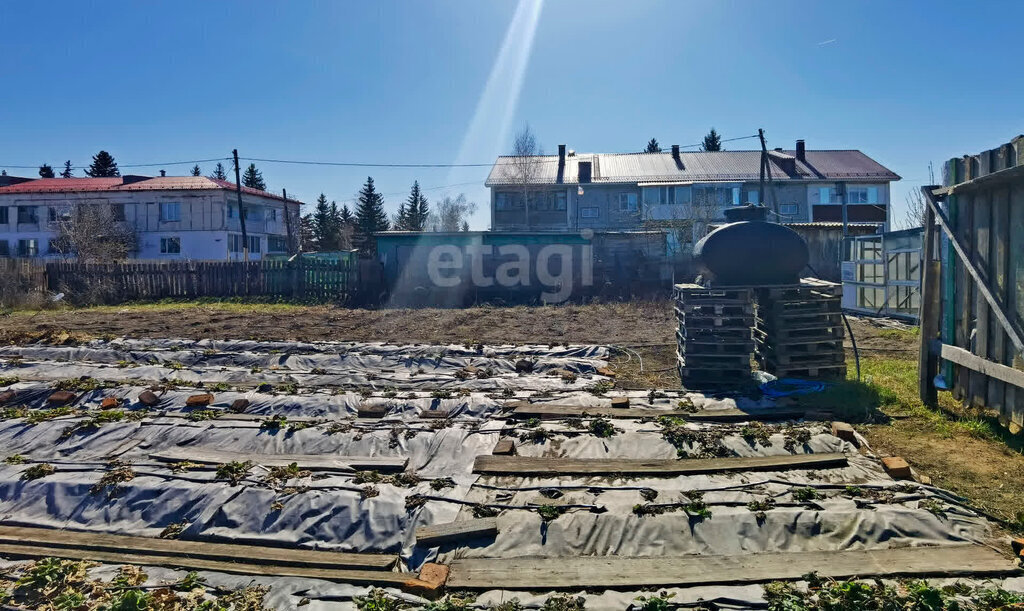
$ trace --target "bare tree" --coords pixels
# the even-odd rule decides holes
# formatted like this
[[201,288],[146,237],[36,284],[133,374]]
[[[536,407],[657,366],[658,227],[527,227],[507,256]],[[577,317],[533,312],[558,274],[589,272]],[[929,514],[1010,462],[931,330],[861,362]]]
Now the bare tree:
[[515,186],[519,190],[524,211],[524,222],[528,227],[531,194],[535,192],[543,167],[544,161],[541,157],[544,153],[527,123],[515,136],[511,156],[503,161],[502,178],[507,184]]
[[472,202],[468,202],[464,194],[460,194],[454,198],[446,195],[434,204],[428,220],[428,227],[435,232],[451,232],[460,231],[464,225],[468,227],[468,217],[476,211],[477,205]]
[[[906,194],[906,201],[907,209],[902,220],[898,225],[902,229],[918,228],[924,226],[926,217],[926,203],[923,195],[919,188],[913,188]],[[935,184],[933,164],[929,163],[929,184]]]
[[74,206],[56,210],[57,237],[53,241],[54,248],[65,258],[74,258],[82,262],[109,262],[127,259],[138,250],[138,237],[133,227],[126,223],[113,206],[102,204],[81,204]]

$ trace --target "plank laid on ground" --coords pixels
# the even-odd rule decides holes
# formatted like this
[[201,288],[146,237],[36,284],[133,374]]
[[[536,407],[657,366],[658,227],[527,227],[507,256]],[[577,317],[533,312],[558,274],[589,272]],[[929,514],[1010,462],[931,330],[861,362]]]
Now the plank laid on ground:
[[348,568],[388,570],[395,564],[397,557],[393,555],[354,553],[313,550],[304,548],[288,548],[260,545],[164,539],[34,527],[10,526],[0,526],[0,543],[15,545],[32,545],[42,547],[68,547],[100,551],[163,555],[182,555],[219,561],[329,568]]
[[230,452],[197,447],[179,447],[150,453],[149,458],[166,462],[187,461],[203,464],[222,464],[234,461],[243,462],[247,460],[266,466],[286,466],[296,462],[298,467],[311,470],[358,470],[399,471],[404,470],[408,462],[407,457],[374,457],[342,456],[331,454],[263,454],[256,452]]
[[182,555],[137,554],[65,547],[45,547],[31,545],[0,543],[0,556],[17,557],[53,557],[121,564],[128,564],[226,572],[235,574],[310,578],[357,584],[381,585],[387,587],[400,587],[414,585],[418,580],[418,574],[375,570],[290,566],[221,561]]
[[488,518],[464,520],[441,524],[435,524],[417,528],[415,532],[417,544],[429,547],[445,542],[461,539],[477,537],[492,537],[497,535],[498,531],[496,519],[492,517]]
[[953,545],[949,546],[869,550],[747,554],[731,556],[642,557],[573,557],[543,558],[531,557],[488,559],[477,558],[453,560],[446,586],[452,589],[520,589],[541,590],[554,588],[678,586],[767,582],[777,580],[793,580],[813,571],[823,577],[842,578],[983,575],[1009,574],[1018,571],[1013,563],[992,549],[977,545]]
[[804,416],[804,410],[781,408],[742,410],[737,408],[725,408],[705,409],[694,412],[682,410],[664,410],[641,408],[582,407],[578,406],[550,404],[521,404],[512,411],[512,416],[518,418],[562,419],[568,417],[579,417],[584,414],[628,419],[655,418],[662,416],[680,417],[692,421],[723,422],[749,420],[778,420],[799,418]]
[[841,453],[719,458],[709,459],[585,459],[550,457],[532,457],[477,455],[474,465],[474,473],[513,474],[636,474],[669,475],[758,470],[827,468],[847,466],[847,456]]

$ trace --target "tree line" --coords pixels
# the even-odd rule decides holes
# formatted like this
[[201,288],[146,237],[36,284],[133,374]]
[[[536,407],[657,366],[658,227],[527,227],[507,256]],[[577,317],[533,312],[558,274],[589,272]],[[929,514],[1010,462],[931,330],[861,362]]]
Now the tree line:
[[[723,151],[721,137],[717,132],[713,126],[704,138],[700,148],[701,152],[712,152]],[[651,138],[644,151],[646,153],[658,153],[662,152],[662,148],[656,138]]]

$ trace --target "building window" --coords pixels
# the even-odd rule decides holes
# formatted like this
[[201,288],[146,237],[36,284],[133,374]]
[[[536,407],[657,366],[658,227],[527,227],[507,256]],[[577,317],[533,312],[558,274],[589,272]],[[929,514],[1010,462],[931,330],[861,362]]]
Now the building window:
[[286,252],[288,249],[287,240],[285,237],[277,236],[268,236],[268,252],[274,253],[279,252]]
[[638,197],[636,193],[618,193],[618,200],[620,211],[631,212],[636,212],[638,209]]
[[495,195],[495,210],[504,210],[521,209],[523,205],[522,193],[500,192]]
[[599,207],[584,207],[580,209],[581,218],[591,218],[591,219],[599,217]]
[[718,206],[722,207],[731,205],[736,206],[741,205],[741,188],[736,186],[706,184],[692,186],[693,193],[692,198],[694,204],[704,206]]
[[180,203],[174,202],[160,202],[160,209],[159,220],[162,222],[176,222],[181,220],[180,215]]
[[664,186],[644,187],[642,191],[643,199],[644,204],[649,206],[654,205],[662,205],[685,204],[691,203],[692,197],[692,193],[691,186]]
[[18,242],[18,252],[19,256],[26,257],[38,255],[38,241],[35,239],[20,239]]
[[249,253],[261,253],[261,238],[258,236],[248,236],[249,246]]
[[780,204],[779,209],[779,213],[784,216],[796,216],[799,212],[799,208],[798,204],[792,203],[787,204]]
[[122,202],[121,204],[111,204],[110,207],[111,213],[114,221],[118,222],[122,222],[126,220],[125,211],[125,206]]
[[566,210],[566,194],[564,191],[552,192],[539,192],[531,198],[533,203],[531,208],[540,211],[562,211]]
[[847,192],[847,203],[852,204],[878,204],[878,191],[877,187],[848,187]]
[[51,206],[52,207],[48,207],[48,219],[50,223],[55,223],[58,219],[58,213],[56,208]]
[[6,240],[0,240],[0,257],[9,257],[10,255],[9,242]]
[[272,221],[278,221],[278,210],[275,208],[267,208],[267,220]]
[[180,237],[160,237],[160,254],[180,254],[181,250]]
[[18,224],[34,224],[38,223],[38,220],[35,206],[17,206],[18,214]]
[[751,191],[747,191],[746,199],[744,203],[760,204],[759,190],[753,190]]
[[9,221],[9,207],[0,207],[0,224],[7,224]]
[[[229,252],[234,253],[238,253],[242,252],[242,245],[243,243],[241,234],[228,234],[229,242]],[[249,247],[248,249],[250,253],[259,253],[261,250],[261,240],[259,236],[248,236]]]

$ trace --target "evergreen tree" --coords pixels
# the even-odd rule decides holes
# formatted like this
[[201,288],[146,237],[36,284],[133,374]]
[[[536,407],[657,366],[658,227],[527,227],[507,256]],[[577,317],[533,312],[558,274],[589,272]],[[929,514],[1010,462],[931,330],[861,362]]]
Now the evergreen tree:
[[333,237],[336,233],[336,229],[331,209],[327,201],[325,194],[321,193],[317,200],[312,217],[314,239],[317,245],[317,249],[323,251],[334,250]]
[[355,214],[356,225],[355,230],[356,244],[361,251],[372,254],[375,249],[372,243],[370,234],[381,231],[389,230],[389,223],[387,215],[384,210],[384,203],[383,196],[376,191],[372,177],[368,177],[366,182],[360,191]]
[[704,138],[701,150],[707,152],[722,151],[721,138],[714,128],[712,127],[709,133]]
[[393,230],[402,231],[407,230],[408,215],[406,209],[405,202],[399,204],[399,207],[392,219],[391,224]]
[[227,180],[226,172],[222,163],[218,162],[213,173],[208,177],[216,180]]
[[308,213],[300,218],[300,249],[304,252],[319,251],[319,246],[316,240],[316,233],[315,222],[311,213]]
[[38,173],[41,178],[55,178],[55,173],[53,168],[47,164],[44,164],[40,166]]
[[255,164],[250,164],[243,173],[242,180],[242,184],[246,187],[266,191],[267,187],[260,171],[256,169]]
[[404,207],[405,211],[405,225],[403,229],[411,231],[424,231],[426,227],[429,214],[429,207],[426,199],[423,195],[419,185],[418,181],[414,181],[409,197]]
[[464,221],[462,225],[461,231],[466,232],[470,231],[469,230],[469,226],[468,221]]
[[73,175],[73,167],[71,161],[67,160],[65,163],[64,168],[60,175],[63,178],[71,178]]
[[355,223],[355,218],[348,206],[344,204],[341,210],[340,215],[341,224],[346,227],[354,227]]
[[194,178],[195,177],[201,176],[201,170],[197,163],[192,169],[191,174]]
[[648,153],[654,153],[663,152],[659,144],[656,139],[657,138],[652,138],[648,143],[645,152]]
[[119,177],[120,173],[114,157],[102,149],[99,153],[93,156],[93,160],[91,165],[85,172],[88,177]]

